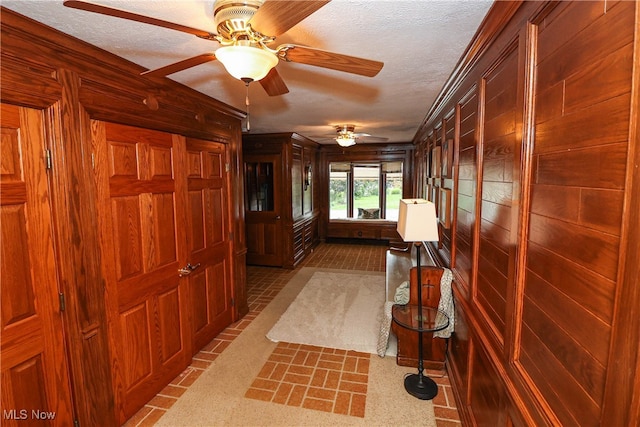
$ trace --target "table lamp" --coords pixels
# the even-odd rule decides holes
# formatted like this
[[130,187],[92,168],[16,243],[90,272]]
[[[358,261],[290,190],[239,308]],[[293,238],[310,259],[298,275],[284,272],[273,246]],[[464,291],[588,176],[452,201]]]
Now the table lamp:
[[[428,201],[424,199],[400,199],[399,214],[397,226],[397,230],[403,241],[413,243],[416,249],[418,316],[418,325],[422,330],[422,306],[421,259],[420,248],[423,242],[430,241],[435,242],[439,241],[438,222],[434,203]],[[418,374],[408,375],[405,379],[405,389],[412,395],[423,400],[432,399],[437,393],[437,385],[423,376],[423,333],[418,331]]]

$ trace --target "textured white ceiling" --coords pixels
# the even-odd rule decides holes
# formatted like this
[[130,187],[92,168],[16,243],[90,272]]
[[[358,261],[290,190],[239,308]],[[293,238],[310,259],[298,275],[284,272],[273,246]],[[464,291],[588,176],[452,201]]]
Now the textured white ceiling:
[[[259,84],[251,84],[249,89],[251,133],[280,132],[294,131],[325,143],[334,143],[331,139],[320,140],[320,136],[334,133],[334,124],[355,123],[356,131],[386,138],[391,142],[409,142],[491,6],[491,0],[408,1],[334,0],[276,39],[276,44],[293,43],[384,62],[383,70],[375,77],[371,78],[300,64],[280,62],[277,69],[291,92],[282,96],[268,97]],[[146,67],[151,69],[217,49],[219,43],[199,39],[191,35],[149,25],[67,8],[62,5],[62,0],[1,0],[3,6]],[[213,0],[146,0],[114,1],[100,0],[96,3],[154,17],[200,29],[216,32],[213,22]],[[245,110],[245,84],[229,76],[220,62],[214,61],[168,76],[174,80],[235,107]]]

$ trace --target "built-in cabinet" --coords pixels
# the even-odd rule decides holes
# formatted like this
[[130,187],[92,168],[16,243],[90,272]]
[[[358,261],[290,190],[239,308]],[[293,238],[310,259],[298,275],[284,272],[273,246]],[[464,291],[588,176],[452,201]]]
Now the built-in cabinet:
[[33,410],[56,414],[51,425],[121,425],[186,368],[194,354],[246,311],[243,176],[240,121],[245,114],[164,78],[154,79],[139,77],[142,68],[2,8],[1,32],[2,160],[0,191],[2,235],[2,349],[0,353],[3,425],[20,425],[24,416],[33,421]]
[[628,426],[640,424],[639,318],[640,230],[639,116],[640,90],[639,4],[635,2],[496,2],[456,70],[416,134],[416,193],[437,204],[441,235],[440,244],[428,246],[437,262],[453,270],[457,326],[449,345],[448,366],[462,419],[470,425]]
[[318,192],[315,185],[318,166],[318,144],[296,133],[279,133],[275,134],[243,134],[243,150],[245,181],[245,209],[247,252],[247,263],[252,264],[292,268],[308,255],[319,240],[318,225],[319,210],[317,206]]

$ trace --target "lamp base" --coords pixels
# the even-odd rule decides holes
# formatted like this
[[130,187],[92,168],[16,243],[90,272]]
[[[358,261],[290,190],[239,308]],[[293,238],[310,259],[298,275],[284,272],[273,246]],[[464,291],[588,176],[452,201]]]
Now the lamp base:
[[422,384],[420,384],[420,374],[412,374],[405,377],[404,384],[406,391],[413,396],[422,400],[430,400],[437,396],[438,390],[437,384],[432,379],[425,376],[422,377]]

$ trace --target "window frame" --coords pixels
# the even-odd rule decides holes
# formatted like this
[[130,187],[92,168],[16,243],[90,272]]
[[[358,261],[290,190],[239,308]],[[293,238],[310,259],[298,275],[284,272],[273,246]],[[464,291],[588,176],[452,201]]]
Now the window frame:
[[[329,203],[329,221],[353,220],[362,221],[377,221],[375,220],[398,222],[394,220],[387,219],[387,173],[383,165],[391,163],[400,163],[400,175],[402,179],[402,194],[404,193],[405,179],[404,172],[405,164],[404,160],[371,160],[355,161],[349,161],[349,171],[339,171],[346,173],[347,184],[346,217],[342,218],[331,218],[331,203]],[[378,207],[380,210],[380,219],[369,219],[357,218],[354,211],[355,207],[355,179],[354,168],[360,166],[378,166]],[[331,183],[331,165],[334,163],[348,163],[344,161],[337,161],[333,162],[328,162],[329,175],[328,188],[329,194]]]

